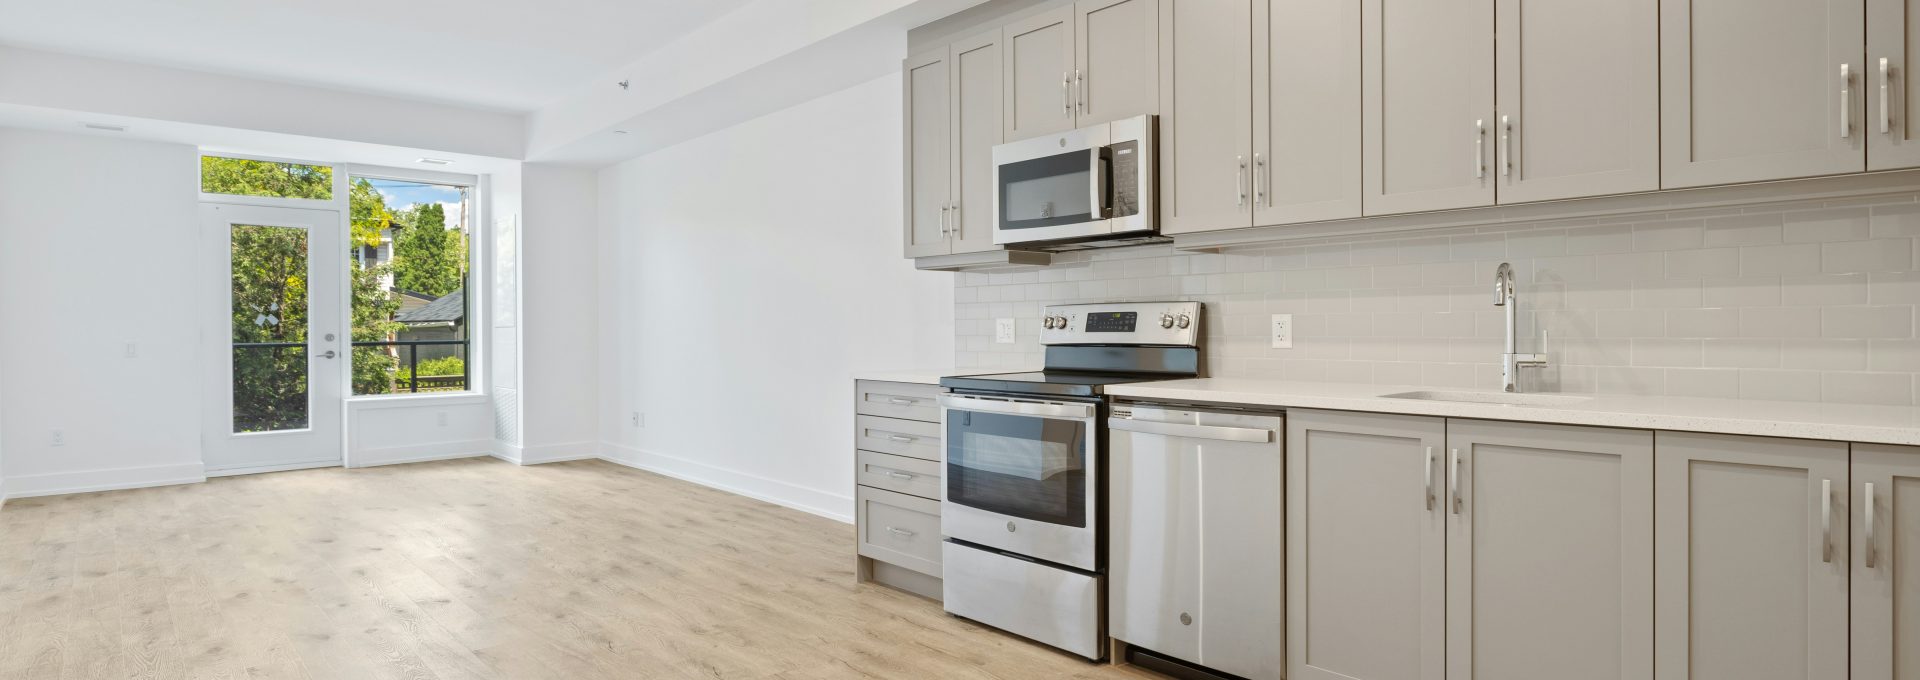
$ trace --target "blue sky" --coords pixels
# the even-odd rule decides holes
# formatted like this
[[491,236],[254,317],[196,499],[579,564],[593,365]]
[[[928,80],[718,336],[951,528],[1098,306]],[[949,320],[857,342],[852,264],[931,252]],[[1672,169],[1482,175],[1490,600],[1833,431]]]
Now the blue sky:
[[449,229],[458,229],[461,222],[460,192],[458,188],[447,186],[381,179],[367,178],[368,182],[385,197],[388,207],[397,211],[415,205],[429,203],[439,203],[446,207],[446,224]]

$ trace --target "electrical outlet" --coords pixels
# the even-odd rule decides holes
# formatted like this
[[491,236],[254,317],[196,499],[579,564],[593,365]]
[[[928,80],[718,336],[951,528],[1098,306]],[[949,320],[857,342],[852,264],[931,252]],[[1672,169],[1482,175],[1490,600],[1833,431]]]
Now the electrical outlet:
[[995,318],[995,342],[998,344],[1013,344],[1016,340],[1016,322],[1014,318]]
[[644,424],[645,420],[644,413],[637,411],[631,413],[630,419],[633,427],[640,428],[644,428]]
[[64,430],[59,429],[54,429],[51,431],[50,444],[51,446],[58,447],[64,446],[65,442]]
[[125,344],[124,355],[127,358],[137,358],[138,354],[137,344],[129,342]]
[[438,411],[436,415],[437,424],[442,427],[448,426],[449,421],[449,414],[445,411]]
[[1292,314],[1273,314],[1271,322],[1271,348],[1280,349],[1291,349],[1293,345]]

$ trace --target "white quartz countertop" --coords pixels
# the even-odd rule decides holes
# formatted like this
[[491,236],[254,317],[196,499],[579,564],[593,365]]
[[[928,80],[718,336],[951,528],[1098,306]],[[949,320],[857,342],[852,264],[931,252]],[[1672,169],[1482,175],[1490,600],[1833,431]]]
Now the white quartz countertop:
[[950,368],[928,368],[921,369],[877,370],[855,372],[852,377],[856,380],[879,381],[937,385],[941,377],[962,374],[967,371]]
[[1513,405],[1389,398],[1384,395],[1432,388],[1232,378],[1206,378],[1108,386],[1110,396],[1147,400],[1354,411],[1565,424],[1910,445],[1920,445],[1920,408],[1910,407],[1672,397],[1578,395],[1583,401],[1545,405]]

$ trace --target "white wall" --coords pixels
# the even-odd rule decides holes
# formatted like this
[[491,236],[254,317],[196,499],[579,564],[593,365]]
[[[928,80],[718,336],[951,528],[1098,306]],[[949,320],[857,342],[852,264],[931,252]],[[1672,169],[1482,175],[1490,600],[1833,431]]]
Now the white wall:
[[521,292],[525,323],[522,327],[524,446],[521,462],[532,463],[597,456],[599,451],[598,331],[597,224],[597,177],[592,170],[537,164],[523,165],[522,181],[525,221],[521,249],[524,288]]
[[349,424],[345,463],[350,467],[364,467],[486,455],[493,451],[493,415],[487,396],[475,395],[462,397],[403,398],[348,401],[346,412]]
[[[947,365],[952,359],[952,275],[917,271],[901,256],[900,77],[895,73],[603,170],[600,176],[601,431],[608,458],[843,519],[853,514],[853,430],[848,408],[853,390],[849,375],[857,370]],[[644,412],[645,427],[631,425],[634,411]]]
[[[194,265],[198,259],[197,151],[189,146],[0,128],[0,349],[0,374],[0,447],[6,454],[1,462],[8,496],[201,480],[200,445],[202,360],[197,349],[201,320]],[[51,446],[51,430],[64,430],[65,446]],[[127,343],[137,344],[138,358],[124,357]]]

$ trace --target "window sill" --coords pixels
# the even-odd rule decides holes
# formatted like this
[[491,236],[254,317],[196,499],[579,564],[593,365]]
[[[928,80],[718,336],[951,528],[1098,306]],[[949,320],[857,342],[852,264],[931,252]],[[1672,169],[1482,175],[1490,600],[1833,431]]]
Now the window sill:
[[354,408],[363,409],[406,408],[427,405],[441,406],[488,403],[489,397],[484,393],[467,391],[427,394],[371,395],[349,397],[346,401]]

